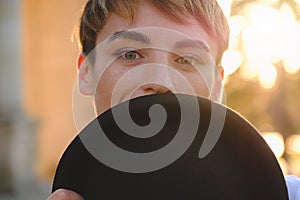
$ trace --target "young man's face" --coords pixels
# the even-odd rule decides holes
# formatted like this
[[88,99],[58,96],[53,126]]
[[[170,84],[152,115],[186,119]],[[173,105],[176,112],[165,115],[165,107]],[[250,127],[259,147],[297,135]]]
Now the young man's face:
[[98,115],[113,106],[122,102],[136,97],[150,94],[171,92],[176,93],[181,93],[204,97],[217,99],[220,93],[221,79],[216,71],[214,61],[217,55],[217,44],[196,19],[188,15],[185,19],[187,23],[183,24],[171,19],[147,4],[139,5],[133,24],[116,14],[111,14],[106,24],[97,37],[97,46],[94,51],[94,59],[93,64],[81,66],[79,74],[79,82],[80,92],[84,94],[95,95],[95,104]]

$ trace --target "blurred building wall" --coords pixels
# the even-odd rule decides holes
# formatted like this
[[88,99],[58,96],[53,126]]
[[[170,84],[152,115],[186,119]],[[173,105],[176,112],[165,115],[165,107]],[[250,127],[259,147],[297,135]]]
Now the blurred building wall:
[[0,0],[0,34],[1,32],[0,41],[0,62],[1,66],[0,81],[0,107],[1,113],[6,115],[8,117],[13,118],[14,115],[17,115],[20,110],[20,107],[22,103],[21,90],[20,86],[21,84],[21,70],[20,66],[21,62],[20,49],[19,51],[20,37],[20,24],[21,26],[19,15],[20,17],[20,0],[14,0],[8,1]]
[[6,1],[2,0],[0,2],[0,70],[1,68],[0,77],[0,193],[13,191],[13,173],[12,164],[13,160],[11,156],[11,151],[12,141],[15,133],[14,128],[22,116],[22,108],[21,81],[22,74],[21,69],[20,37],[21,24],[20,19],[20,12],[21,8],[19,0]]
[[82,7],[86,1],[84,0],[25,0],[23,8],[23,29],[22,38],[23,74],[24,78],[23,83],[24,107],[27,114],[38,121],[37,136],[37,168],[38,174],[42,177],[51,179],[59,159],[68,144],[76,134],[72,116],[72,90],[76,75],[76,67],[78,51],[77,43],[71,41],[73,29],[79,18]]
[[44,193],[39,192],[39,186],[42,180],[51,183],[57,163],[68,144],[76,134],[72,116],[72,90],[76,75],[76,67],[78,51],[77,43],[71,41],[72,31],[80,16],[81,8],[87,0],[54,0],[50,1],[42,0],[0,0],[0,121],[0,199],[10,199],[11,195],[18,199],[41,199],[41,194],[45,199],[51,189],[48,184]]

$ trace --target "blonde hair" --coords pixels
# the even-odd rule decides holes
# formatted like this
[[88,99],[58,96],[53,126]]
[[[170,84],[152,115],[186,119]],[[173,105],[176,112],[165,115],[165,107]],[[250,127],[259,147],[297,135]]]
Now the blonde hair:
[[95,48],[97,35],[105,25],[110,13],[116,13],[123,17],[127,18],[133,22],[138,4],[144,1],[144,3],[148,3],[168,16],[181,23],[185,23],[184,19],[187,13],[188,13],[195,17],[209,34],[212,34],[214,39],[217,41],[218,49],[217,64],[219,64],[223,53],[228,47],[229,33],[229,29],[226,17],[224,15],[216,0],[88,0],[83,12],[80,22],[79,31],[79,40],[83,53],[87,55],[89,53]]

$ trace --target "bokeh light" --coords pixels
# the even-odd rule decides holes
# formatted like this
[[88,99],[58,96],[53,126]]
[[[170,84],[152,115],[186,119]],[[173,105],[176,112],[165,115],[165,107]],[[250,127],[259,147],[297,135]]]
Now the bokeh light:
[[276,83],[277,71],[275,67],[271,64],[267,63],[259,69],[259,81],[262,87],[268,89],[272,88],[275,84]]
[[238,36],[241,33],[247,22],[247,19],[243,16],[234,16],[232,17],[228,20],[229,22],[230,29],[230,33],[231,39]]
[[264,132],[263,131],[262,136],[273,152],[275,154],[276,158],[281,158],[285,151],[285,145],[284,140],[282,136],[283,135],[278,132]]
[[283,173],[284,174],[286,175],[289,174],[290,170],[289,164],[288,163],[285,159],[281,157],[282,158],[278,158],[278,162],[280,166]]
[[228,51],[224,52],[222,60],[222,66],[224,69],[225,74],[226,76],[231,74],[235,72],[240,66],[242,62],[243,58],[243,56],[239,51],[233,50],[226,50]]
[[290,4],[276,0],[263,0],[246,4],[244,6],[238,14],[232,15],[229,19],[229,25],[231,30],[229,50],[225,53],[221,64],[224,66],[226,74],[224,75],[229,75],[237,71],[238,67],[242,68],[239,71],[241,77],[247,80],[252,79],[257,79],[262,87],[266,89],[270,89],[276,84],[278,72],[275,66],[277,62],[282,62],[285,71],[291,74],[299,73],[300,65],[300,53],[299,49],[300,45],[300,19],[297,20],[295,9],[292,8]]
[[222,9],[224,13],[227,17],[229,17],[231,10],[231,8],[232,0],[217,0],[218,3]]
[[287,151],[287,153],[292,154],[296,154],[300,155],[300,135],[292,135],[288,137],[286,141]]
[[[238,1],[232,0],[231,14],[229,18],[230,34],[229,50],[224,53],[224,57],[222,61],[227,77],[225,78],[227,101],[227,105],[238,111],[253,123],[262,134],[276,156],[285,174],[289,174],[300,175],[300,135],[289,136],[294,133],[300,133],[300,127],[299,123],[300,113],[300,88],[300,19],[300,0],[268,0],[246,1]],[[278,132],[263,132],[267,130]]]

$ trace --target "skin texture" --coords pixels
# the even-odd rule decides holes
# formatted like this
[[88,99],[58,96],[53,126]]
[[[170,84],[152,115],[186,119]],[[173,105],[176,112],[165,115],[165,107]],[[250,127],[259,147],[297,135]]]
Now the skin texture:
[[[79,90],[83,95],[95,95],[95,108],[98,115],[115,105],[132,98],[140,96],[158,93],[173,92],[185,93],[217,100],[220,95],[220,91],[222,81],[213,70],[201,73],[193,68],[190,63],[190,57],[186,57],[182,56],[180,50],[169,51],[165,49],[158,49],[141,42],[132,41],[127,38],[122,37],[110,42],[110,49],[100,48],[101,56],[97,56],[93,67],[85,61],[86,55],[80,54],[78,62],[79,67]],[[105,26],[98,35],[97,40],[98,44],[105,43],[105,40],[113,35],[117,32],[145,27],[156,27],[168,29],[184,34],[188,38],[202,42],[206,47],[206,52],[211,60],[216,60],[217,52],[217,44],[195,19],[191,16],[187,14],[186,18],[187,24],[181,24],[169,18],[147,4],[140,4],[133,23],[115,14],[111,14]],[[60,189],[54,192],[47,200],[83,200],[81,196],[69,190]],[[132,50],[114,57],[112,56],[118,49],[120,45],[125,49],[134,47],[134,51]],[[169,30],[165,33],[159,32],[158,34],[165,42],[170,40]],[[113,60],[104,71],[99,65],[109,62],[109,60]],[[189,86],[190,90],[181,87],[184,80]],[[157,39],[150,34],[149,38],[152,44]],[[195,48],[190,48],[191,50],[187,53],[196,52]],[[140,31],[145,34],[150,31],[144,32]],[[142,48],[138,48],[140,44]],[[137,66],[145,66],[139,68]]]
[[69,190],[64,189],[60,189],[56,191],[47,199],[50,200],[83,200],[83,198],[81,196],[74,192]]
[[[199,72],[192,67],[182,64],[184,62],[179,56],[174,53],[189,54],[200,50],[200,46],[193,48],[186,48],[187,50],[170,49],[173,47],[161,45],[161,42],[169,39],[171,34],[179,35],[179,32],[188,38],[202,42],[209,50],[207,53],[211,60],[215,60],[217,53],[217,44],[201,26],[199,22],[190,15],[186,17],[187,24],[181,24],[167,17],[147,4],[142,4],[138,10],[144,12],[138,12],[133,23],[115,14],[111,15],[103,29],[98,35],[97,40],[97,44],[103,44],[107,38],[121,31],[134,29],[148,36],[150,45],[139,42],[126,38],[120,38],[110,42],[110,48],[102,47],[97,47],[101,52],[101,56],[97,53],[95,62],[95,66],[88,65],[81,65],[79,72],[79,89],[82,94],[91,95],[95,95],[95,104],[98,115],[115,105],[132,98],[149,94],[168,92],[175,92],[186,93],[208,98],[212,96],[218,97],[221,81],[214,73],[212,68],[206,72]],[[126,59],[124,54],[114,58],[110,55],[119,49],[117,48],[141,48],[138,53],[134,52],[127,54],[132,59]],[[179,84],[181,75],[191,86],[194,92],[188,91],[183,91]],[[174,30],[174,32],[167,31],[163,32],[159,29],[156,33],[150,34],[146,34],[152,31],[136,29],[143,27],[155,27]],[[103,72],[103,63],[108,63],[111,59],[116,59]],[[147,63],[151,69],[145,67],[138,70],[131,70]],[[122,85],[121,89],[114,91],[118,84]],[[157,63],[169,67],[169,68],[158,66]],[[84,55],[82,53],[79,59],[83,60]],[[178,72],[178,76],[175,75],[174,70]],[[125,74],[130,71],[130,76],[125,75]],[[156,49],[157,46],[165,49]]]

